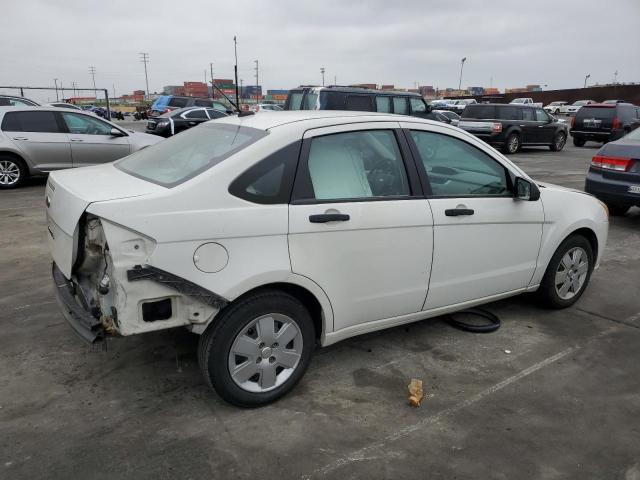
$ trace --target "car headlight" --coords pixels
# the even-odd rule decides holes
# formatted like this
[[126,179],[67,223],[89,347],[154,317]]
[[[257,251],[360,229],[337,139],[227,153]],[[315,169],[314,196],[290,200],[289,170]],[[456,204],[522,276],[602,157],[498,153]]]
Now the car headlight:
[[170,122],[167,120],[163,120],[159,121],[157,125],[160,126],[165,126],[169,124]]

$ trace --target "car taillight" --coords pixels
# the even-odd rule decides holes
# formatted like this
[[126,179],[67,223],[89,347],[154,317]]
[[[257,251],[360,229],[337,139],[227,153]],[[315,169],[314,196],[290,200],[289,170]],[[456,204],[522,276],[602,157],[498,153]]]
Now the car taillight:
[[632,159],[628,158],[609,157],[597,155],[592,158],[591,165],[595,167],[605,169],[619,171],[629,171],[632,163]]
[[615,117],[612,122],[612,129],[619,129],[620,127],[620,122],[619,118]]
[[492,132],[494,133],[498,133],[502,132],[502,124],[498,122],[492,124]]

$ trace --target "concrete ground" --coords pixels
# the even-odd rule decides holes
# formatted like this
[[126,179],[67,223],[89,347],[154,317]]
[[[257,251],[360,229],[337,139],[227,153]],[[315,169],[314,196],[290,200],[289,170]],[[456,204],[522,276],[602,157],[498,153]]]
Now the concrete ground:
[[[502,318],[502,328],[494,334],[480,335],[457,331],[438,318],[351,339],[317,352],[305,377],[292,393],[272,406],[244,411],[223,403],[206,386],[196,365],[197,338],[182,329],[109,341],[104,347],[89,347],[80,342],[63,320],[52,297],[49,257],[45,247],[44,182],[40,179],[21,189],[0,193],[0,479],[191,479],[352,478],[383,479],[640,479],[640,209],[634,209],[623,218],[613,218],[604,259],[584,296],[574,307],[560,312],[541,309],[531,295],[489,305]],[[588,143],[587,148],[568,147],[556,154],[544,149],[527,149],[512,158],[537,179],[581,189],[586,169],[596,146]],[[406,386],[413,377],[424,380],[426,397],[420,409],[407,407]]]

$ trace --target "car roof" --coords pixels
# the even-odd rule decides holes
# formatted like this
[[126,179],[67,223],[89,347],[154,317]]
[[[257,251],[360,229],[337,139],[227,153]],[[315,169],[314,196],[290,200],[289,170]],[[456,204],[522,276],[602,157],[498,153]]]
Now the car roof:
[[262,112],[258,115],[245,115],[241,117],[234,115],[215,120],[216,123],[238,124],[256,129],[267,130],[297,122],[309,122],[314,124],[311,128],[317,128],[325,126],[363,122],[377,122],[384,121],[397,122],[402,121],[419,122],[429,124],[437,124],[439,123],[411,116],[371,112],[342,111],[330,110],[298,110],[294,111]]
[[307,86],[302,86],[289,90],[292,91],[319,90],[332,91],[342,93],[355,93],[373,95],[400,96],[423,98],[419,93],[413,92],[407,92],[388,90],[376,90],[358,87],[338,86],[313,86],[309,85]]

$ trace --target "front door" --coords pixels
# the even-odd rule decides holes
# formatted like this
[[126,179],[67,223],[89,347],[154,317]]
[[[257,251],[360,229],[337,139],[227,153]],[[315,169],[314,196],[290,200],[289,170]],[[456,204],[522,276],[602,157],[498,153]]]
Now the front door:
[[73,168],[110,162],[130,154],[130,147],[127,135],[115,136],[111,135],[112,125],[90,115],[68,112],[60,112],[62,117],[68,129],[73,161]]
[[422,197],[415,173],[408,175],[407,168],[415,172],[415,165],[411,165],[406,144],[396,122],[379,122],[316,129],[306,133],[289,213],[289,246],[292,272],[312,279],[328,294],[334,313],[334,331],[368,322],[390,318],[420,311],[427,293],[431,262],[433,234],[431,213],[427,201]]
[[541,201],[523,201],[514,199],[508,170],[482,146],[472,144],[462,137],[420,130],[416,124],[407,124],[411,129],[409,137],[420,157],[419,164],[431,190],[429,201],[434,218],[434,252],[429,292],[424,306],[425,310],[448,306],[517,290],[528,286],[535,270],[540,246],[544,216]]
[[5,115],[2,125],[2,129],[17,146],[29,161],[33,168],[43,171],[48,171],[72,167],[71,150],[67,134],[63,132],[53,111],[20,111],[12,112],[8,111]]
[[535,108],[525,107],[521,108],[522,120],[520,124],[522,134],[521,143],[524,144],[533,144],[538,143],[539,134],[538,127],[538,123],[535,116]]
[[552,123],[551,119],[547,113],[541,108],[536,108],[535,113],[536,121],[538,125],[537,130],[538,132],[537,143],[545,144],[549,144],[553,143],[556,132],[556,125]]

